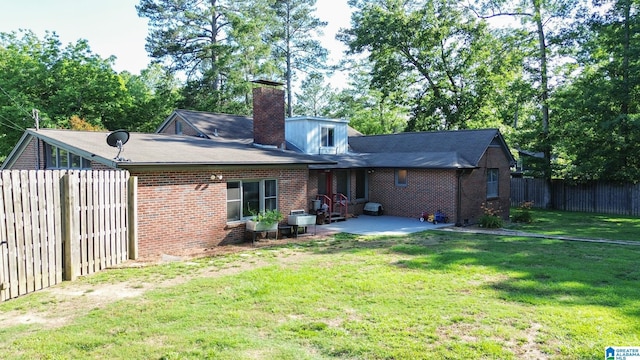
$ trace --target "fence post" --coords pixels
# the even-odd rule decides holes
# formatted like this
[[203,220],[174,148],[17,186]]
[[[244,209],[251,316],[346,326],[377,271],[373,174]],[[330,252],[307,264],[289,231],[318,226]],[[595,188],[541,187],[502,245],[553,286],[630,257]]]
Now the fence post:
[[138,258],[138,235],[137,219],[138,221],[137,212],[137,190],[138,178],[135,176],[130,176],[128,180],[128,189],[127,200],[128,207],[127,211],[128,217],[128,243],[129,247],[128,251],[129,255],[129,259],[134,260]]
[[74,172],[69,172],[62,177],[63,207],[62,205],[64,219],[63,224],[63,243],[64,265],[64,280],[72,281],[77,279],[80,269],[80,234],[78,214],[78,200],[76,197],[78,190],[78,182],[71,176],[75,176]]

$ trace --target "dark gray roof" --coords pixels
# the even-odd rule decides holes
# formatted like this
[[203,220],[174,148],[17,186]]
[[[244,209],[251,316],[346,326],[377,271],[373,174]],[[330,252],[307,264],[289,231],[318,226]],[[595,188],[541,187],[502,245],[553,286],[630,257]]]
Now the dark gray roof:
[[[222,165],[227,166],[242,165],[291,165],[332,164],[330,160],[317,156],[312,156],[271,148],[260,148],[237,141],[227,141],[221,142],[209,139],[183,135],[176,135],[141,133],[130,133],[129,141],[125,145],[121,157],[130,161],[115,161],[114,158],[117,154],[117,149],[109,146],[106,142],[107,132],[93,132],[51,129],[42,129],[38,130],[28,129],[20,142],[27,143],[31,137],[39,138],[49,144],[63,148],[88,159],[113,167],[152,166],[179,166]],[[9,157],[16,157],[20,155],[12,153]],[[13,160],[8,158],[5,166]]]
[[341,155],[327,156],[325,157],[336,162],[336,164],[330,165],[312,165],[311,168],[321,169],[328,169],[333,168],[337,169],[354,168],[374,168],[372,167],[391,168],[403,167],[406,168],[455,169],[464,168],[474,168],[475,166],[459,158],[457,152],[398,152],[394,153],[353,153]]
[[[511,163],[513,159],[503,138],[497,129],[483,129],[481,130],[468,130],[402,133],[385,135],[361,136],[349,137],[350,150],[354,153],[327,157],[334,160],[338,163],[327,167],[331,168],[378,167],[435,168],[445,168],[456,169],[477,167],[480,160],[489,146],[500,146]],[[328,166],[318,166],[315,168],[325,168]]]
[[[191,125],[194,129],[209,138],[223,140],[241,141],[245,143],[253,143],[253,119],[249,116],[235,115],[178,109],[173,112],[158,128],[155,132],[161,132],[176,116]],[[362,136],[363,134],[349,126],[348,129],[348,136]],[[291,146],[288,142],[286,146]]]
[[160,132],[166,126],[176,117],[191,125],[195,130],[212,139],[240,141],[245,143],[249,143],[253,142],[253,119],[248,116],[224,114],[178,109],[173,112],[158,129],[156,132]]

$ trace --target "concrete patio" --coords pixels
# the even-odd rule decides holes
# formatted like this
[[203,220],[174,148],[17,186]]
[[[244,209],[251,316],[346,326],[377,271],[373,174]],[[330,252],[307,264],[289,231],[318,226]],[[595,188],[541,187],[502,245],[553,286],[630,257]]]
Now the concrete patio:
[[[360,215],[356,218],[350,218],[345,221],[340,221],[322,225],[317,225],[315,230],[317,235],[321,235],[341,232],[362,235],[405,235],[426,230],[430,230],[453,226],[453,223],[446,223],[434,224],[427,222],[420,222],[417,217],[413,218],[392,216],[378,216]],[[307,230],[308,233],[314,233],[314,227],[310,226]]]

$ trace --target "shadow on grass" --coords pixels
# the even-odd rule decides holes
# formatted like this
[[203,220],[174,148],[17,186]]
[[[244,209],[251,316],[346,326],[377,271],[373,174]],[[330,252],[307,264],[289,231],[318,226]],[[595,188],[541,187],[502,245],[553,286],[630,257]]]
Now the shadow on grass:
[[640,269],[637,265],[640,257],[640,249],[635,247],[606,244],[558,241],[535,238],[470,234],[456,234],[428,231],[407,236],[381,237],[364,237],[342,234],[330,242],[318,247],[317,252],[330,254],[340,252],[358,253],[364,251],[379,250],[409,256],[395,264],[404,268],[434,272],[451,272],[488,271],[494,274],[500,274],[495,281],[484,284],[485,289],[496,291],[500,299],[536,305],[557,304],[568,305],[592,305],[618,308],[628,316],[640,319],[638,308],[640,296]]

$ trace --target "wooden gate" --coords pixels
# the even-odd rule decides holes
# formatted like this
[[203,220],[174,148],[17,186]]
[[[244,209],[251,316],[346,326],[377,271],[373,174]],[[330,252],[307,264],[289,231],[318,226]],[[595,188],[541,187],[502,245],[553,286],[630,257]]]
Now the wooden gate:
[[135,177],[130,177],[128,172],[116,170],[104,171],[91,171],[38,170],[24,171],[13,170],[0,172],[0,301],[6,300],[54,285],[64,280],[73,280],[79,276],[93,273],[137,256],[135,225]]

